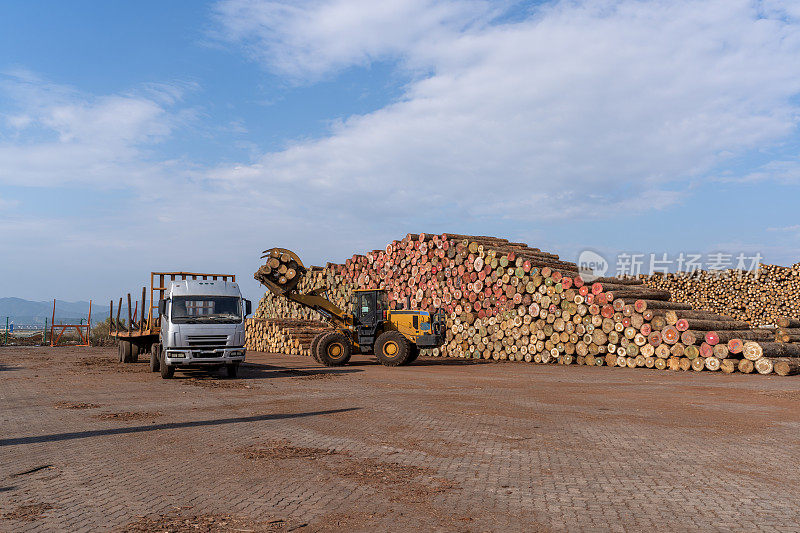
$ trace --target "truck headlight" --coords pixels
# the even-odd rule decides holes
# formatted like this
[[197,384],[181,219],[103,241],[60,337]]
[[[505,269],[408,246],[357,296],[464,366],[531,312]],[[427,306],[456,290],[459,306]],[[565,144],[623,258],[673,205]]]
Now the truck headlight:
[[233,350],[235,351],[230,351],[229,354],[230,357],[239,357],[244,356],[244,351],[242,350]]
[[168,357],[173,358],[185,358],[185,353],[183,352],[167,352]]

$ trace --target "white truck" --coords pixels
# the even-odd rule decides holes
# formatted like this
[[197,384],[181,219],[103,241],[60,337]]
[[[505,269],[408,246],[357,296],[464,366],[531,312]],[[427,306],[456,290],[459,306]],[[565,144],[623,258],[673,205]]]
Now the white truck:
[[251,312],[251,302],[242,298],[238,285],[234,282],[224,281],[182,280],[169,282],[166,298],[159,300],[159,311],[161,322],[157,364],[163,378],[171,378],[176,368],[204,367],[209,369],[225,367],[229,378],[236,377],[239,364],[245,360],[245,316]]
[[[236,377],[239,365],[245,360],[245,317],[253,311],[251,302],[243,298],[233,275],[218,275],[181,272],[151,273],[151,306],[146,318],[144,301],[145,293],[143,288],[141,319],[136,323],[136,310],[131,314],[129,294],[128,299],[128,326],[120,328],[113,333],[119,341],[119,361],[128,363],[137,361],[139,353],[150,352],[150,370],[161,373],[163,379],[172,378],[176,369],[201,368],[212,370],[225,368],[228,377]],[[117,315],[118,324],[122,300]]]

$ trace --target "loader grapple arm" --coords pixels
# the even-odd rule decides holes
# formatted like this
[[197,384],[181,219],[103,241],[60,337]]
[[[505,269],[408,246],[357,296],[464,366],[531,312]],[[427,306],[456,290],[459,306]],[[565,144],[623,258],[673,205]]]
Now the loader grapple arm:
[[253,277],[257,280],[274,294],[285,298],[318,312],[333,325],[341,329],[351,326],[353,322],[352,317],[325,297],[326,288],[318,288],[304,294],[296,290],[299,283],[307,270],[297,254],[285,248],[272,248],[263,252],[262,259],[266,259],[266,264],[260,267]]

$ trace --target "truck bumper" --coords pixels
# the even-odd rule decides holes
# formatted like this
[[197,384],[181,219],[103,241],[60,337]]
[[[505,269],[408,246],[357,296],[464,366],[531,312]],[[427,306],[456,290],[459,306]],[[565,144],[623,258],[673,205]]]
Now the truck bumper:
[[232,364],[244,362],[245,358],[245,348],[230,348],[208,349],[199,350],[195,349],[176,349],[164,349],[164,360],[167,365],[172,366],[200,366],[213,365],[218,366],[222,364]]

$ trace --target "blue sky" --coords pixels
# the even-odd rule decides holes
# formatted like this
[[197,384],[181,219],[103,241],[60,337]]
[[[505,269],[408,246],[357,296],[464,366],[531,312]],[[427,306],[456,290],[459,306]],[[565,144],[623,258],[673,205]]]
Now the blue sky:
[[234,271],[253,300],[262,292],[252,278],[261,250],[277,245],[295,248],[308,263],[340,262],[354,253],[381,247],[410,231],[498,234],[576,259],[583,248],[598,250],[613,262],[616,253],[760,253],[768,263],[790,264],[800,260],[798,121],[800,114],[800,8],[779,0],[491,2],[325,0],[286,2],[228,0],[219,2],[4,2],[0,15],[0,296],[107,300],[145,284],[150,270]]

